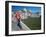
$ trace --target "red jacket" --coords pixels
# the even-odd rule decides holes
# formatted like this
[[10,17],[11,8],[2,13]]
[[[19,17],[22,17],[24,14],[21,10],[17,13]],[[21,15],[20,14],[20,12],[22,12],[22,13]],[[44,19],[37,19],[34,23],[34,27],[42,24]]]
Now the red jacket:
[[19,12],[16,12],[15,16],[19,21],[21,17]]

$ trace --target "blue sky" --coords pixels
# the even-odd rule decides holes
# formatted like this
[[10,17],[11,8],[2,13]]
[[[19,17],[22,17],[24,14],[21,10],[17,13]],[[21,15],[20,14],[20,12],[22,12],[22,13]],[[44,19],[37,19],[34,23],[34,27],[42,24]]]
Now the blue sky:
[[13,12],[17,10],[23,10],[25,7],[27,10],[31,10],[33,12],[31,13],[41,12],[41,7],[37,7],[31,6],[12,6],[12,10]]

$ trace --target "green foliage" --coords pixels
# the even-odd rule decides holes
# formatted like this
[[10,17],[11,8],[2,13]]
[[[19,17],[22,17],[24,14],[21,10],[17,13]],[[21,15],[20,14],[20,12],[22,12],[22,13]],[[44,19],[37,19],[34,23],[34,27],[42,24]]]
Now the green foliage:
[[26,11],[22,10],[20,11],[24,12]]

